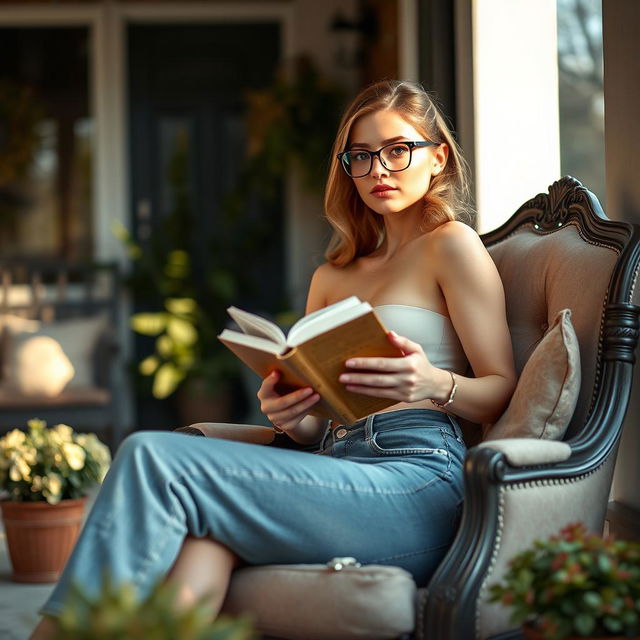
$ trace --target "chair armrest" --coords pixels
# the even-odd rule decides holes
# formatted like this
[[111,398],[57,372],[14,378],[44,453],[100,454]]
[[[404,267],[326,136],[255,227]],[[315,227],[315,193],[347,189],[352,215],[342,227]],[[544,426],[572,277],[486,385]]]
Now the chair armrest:
[[190,426],[199,429],[208,437],[230,440],[248,442],[259,444],[268,444],[272,443],[275,437],[275,432],[273,428],[259,425],[223,423],[210,423],[202,422],[189,425]]
[[550,464],[567,460],[571,456],[571,446],[565,442],[559,441],[542,440],[531,438],[508,438],[510,439],[490,440],[479,444],[477,448],[489,448],[500,452],[504,454],[509,464],[516,467]]

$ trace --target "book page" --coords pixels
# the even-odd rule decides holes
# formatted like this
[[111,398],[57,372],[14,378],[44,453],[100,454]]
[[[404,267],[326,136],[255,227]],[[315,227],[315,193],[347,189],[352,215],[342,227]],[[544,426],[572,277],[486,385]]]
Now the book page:
[[271,354],[276,355],[281,353],[287,349],[286,345],[280,345],[275,343],[271,340],[255,335],[251,335],[228,329],[224,329],[218,338],[225,343],[232,343],[247,346]]
[[279,345],[279,349],[282,350],[286,343],[286,336],[276,324],[262,317],[232,306],[226,310],[229,314],[245,334],[256,336],[269,340]]
[[360,301],[355,295],[316,311],[306,316],[293,325],[287,339],[288,346],[296,346],[317,335],[349,321],[370,311],[371,307],[368,303]]

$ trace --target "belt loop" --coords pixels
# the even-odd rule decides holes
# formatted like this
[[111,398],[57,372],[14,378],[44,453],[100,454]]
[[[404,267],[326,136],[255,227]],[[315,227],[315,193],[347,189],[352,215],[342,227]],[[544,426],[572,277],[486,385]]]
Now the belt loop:
[[325,446],[327,438],[327,437],[331,432],[331,421],[328,421],[327,424],[325,431],[322,437],[319,450],[324,451]]
[[448,419],[453,429],[454,434],[460,441],[464,442],[464,440],[461,428],[456,418],[454,418],[450,413],[446,413]]
[[367,416],[364,427],[365,435],[365,441],[370,442],[373,438],[373,422],[376,414],[372,414]]

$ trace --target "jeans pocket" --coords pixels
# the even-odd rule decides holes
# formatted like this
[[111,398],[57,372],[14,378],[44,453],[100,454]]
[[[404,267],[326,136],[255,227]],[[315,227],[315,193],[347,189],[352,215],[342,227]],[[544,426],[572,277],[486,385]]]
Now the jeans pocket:
[[400,427],[377,430],[373,429],[369,439],[369,445],[372,451],[379,455],[397,456],[410,455],[436,455],[449,458],[449,452],[445,438],[440,428],[436,426],[417,427],[399,426]]

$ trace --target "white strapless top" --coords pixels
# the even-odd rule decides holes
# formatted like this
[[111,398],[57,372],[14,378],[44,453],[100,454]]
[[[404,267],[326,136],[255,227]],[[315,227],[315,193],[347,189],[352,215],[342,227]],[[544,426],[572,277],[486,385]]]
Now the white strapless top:
[[434,311],[420,307],[397,304],[387,304],[374,307],[375,311],[386,328],[395,332],[400,335],[420,344],[429,360],[434,366],[461,374],[465,373],[468,363],[465,353],[449,318]]

